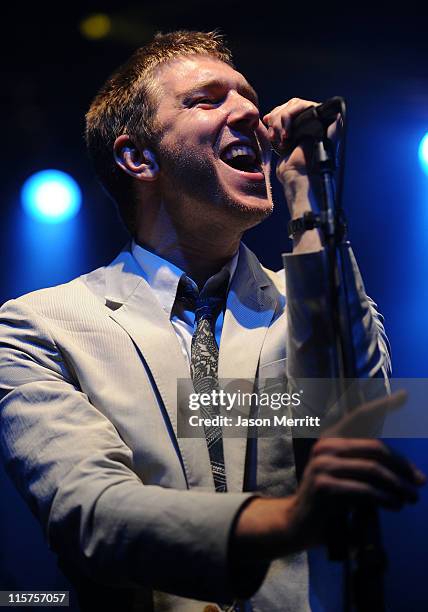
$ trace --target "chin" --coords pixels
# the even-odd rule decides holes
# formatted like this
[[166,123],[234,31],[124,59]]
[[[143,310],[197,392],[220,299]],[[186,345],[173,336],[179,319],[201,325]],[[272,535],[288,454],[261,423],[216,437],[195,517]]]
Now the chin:
[[270,182],[265,180],[251,183],[249,182],[239,185],[239,189],[223,186],[223,190],[226,196],[226,201],[237,210],[248,215],[253,215],[261,219],[268,217],[273,212],[273,203]]
[[233,215],[234,220],[241,221],[243,229],[248,229],[261,222],[265,219],[270,216],[273,211],[273,200],[267,197],[248,196],[244,197],[226,198],[226,205],[229,213]]

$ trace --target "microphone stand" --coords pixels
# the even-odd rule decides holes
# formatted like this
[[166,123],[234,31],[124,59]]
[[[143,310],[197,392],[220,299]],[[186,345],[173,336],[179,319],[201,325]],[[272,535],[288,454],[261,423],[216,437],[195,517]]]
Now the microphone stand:
[[[336,199],[334,173],[336,167],[332,141],[327,138],[327,127],[336,120],[338,103],[344,108],[344,101],[340,98],[333,98],[322,105],[323,115],[318,115],[316,106],[306,110],[306,120],[298,126],[298,139],[294,137],[294,142],[311,139],[313,143],[312,160],[312,173],[318,175],[321,189],[320,206],[325,249],[327,254],[328,270],[328,280],[332,316],[331,323],[335,349],[332,358],[331,369],[336,385],[336,398],[345,398],[348,409],[354,407],[363,400],[358,392],[348,390],[347,380],[356,378],[355,358],[353,349],[352,332],[346,297],[346,283],[342,253],[344,233],[343,209]],[[381,612],[385,611],[383,577],[386,566],[386,557],[382,544],[378,512],[373,504],[364,509],[351,510],[335,518],[328,530],[328,547],[330,559],[343,561],[345,578],[345,612]],[[308,111],[312,114],[308,121]],[[350,385],[354,390],[356,385]]]

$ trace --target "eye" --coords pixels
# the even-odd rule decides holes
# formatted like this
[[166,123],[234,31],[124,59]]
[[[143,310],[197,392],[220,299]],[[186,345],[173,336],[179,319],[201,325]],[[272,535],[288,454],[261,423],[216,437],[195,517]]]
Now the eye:
[[201,97],[203,98],[198,98],[195,100],[191,102],[191,107],[196,106],[200,104],[213,106],[214,105],[218,104],[221,100],[217,98]]

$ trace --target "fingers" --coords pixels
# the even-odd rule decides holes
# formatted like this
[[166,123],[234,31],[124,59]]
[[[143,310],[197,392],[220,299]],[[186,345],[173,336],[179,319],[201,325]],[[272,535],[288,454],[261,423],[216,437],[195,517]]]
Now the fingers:
[[[404,457],[397,453],[381,442],[377,440],[368,440],[369,444],[364,448],[360,448],[358,452],[366,458],[375,460],[394,472],[401,477],[406,479],[417,486],[422,486],[426,481],[425,475],[413,464]],[[352,456],[352,453],[355,453],[355,449],[345,450],[343,456]]]
[[268,136],[272,144],[278,148],[285,148],[288,135],[293,118],[302,111],[309,107],[318,105],[319,103],[312,101],[303,100],[298,98],[293,98],[284,104],[276,107],[263,117],[263,121],[268,128]]
[[363,483],[370,486],[372,495],[375,491],[384,501],[387,497],[390,503],[394,505],[402,505],[405,503],[416,503],[419,498],[417,487],[414,483],[374,460],[357,458],[339,458],[335,456],[322,455],[315,458],[311,465],[311,469],[314,474],[326,474],[336,480],[341,481],[346,480],[354,482]]
[[[328,453],[348,457],[357,456],[375,460],[387,467],[416,485],[420,486],[426,482],[426,477],[417,467],[379,441],[374,439],[359,440],[358,437],[369,436],[373,426],[388,413],[398,409],[404,404],[407,398],[407,393],[402,389],[393,394],[363,404],[345,416],[333,427],[323,434],[323,440],[330,440],[330,443],[321,444],[317,443],[314,448],[314,454],[321,453]],[[340,436],[346,438],[352,436],[353,440],[349,440],[344,444],[334,442],[334,436]]]
[[383,415],[387,413],[395,410],[402,406],[406,401],[408,396],[405,390],[401,389],[390,395],[387,395],[365,403],[360,406],[361,413],[379,413],[379,415]]
[[342,503],[357,505],[366,505],[372,503],[379,505],[387,509],[399,511],[403,506],[403,503],[394,495],[382,489],[377,488],[368,483],[347,479],[337,479],[329,475],[324,474],[317,479],[317,494],[322,498],[332,498],[336,499],[336,505],[340,498]]
[[375,505],[391,510],[398,511],[406,504],[415,504],[419,498],[418,489],[427,482],[426,476],[414,465],[404,457],[395,452],[379,440],[367,438],[346,438],[342,436],[359,428],[364,429],[374,418],[378,419],[389,412],[400,408],[404,403],[407,396],[403,390],[389,396],[380,398],[362,405],[346,416],[329,432],[333,435],[341,435],[342,437],[322,437],[314,444],[297,493],[298,508],[303,520],[304,529],[310,533],[312,528],[315,539],[323,536],[320,530],[324,528],[326,520],[331,519],[337,510],[347,510],[352,506],[365,507]]
[[311,453],[314,458],[324,455],[334,456],[343,460],[350,458],[368,460],[373,461],[387,469],[397,477],[405,480],[409,485],[418,487],[426,483],[426,477],[416,466],[378,440],[370,439],[363,440],[357,439],[344,440],[342,439],[326,438],[318,441],[314,446]]
[[407,394],[404,390],[400,390],[390,395],[382,397],[363,404],[348,413],[332,427],[323,433],[323,437],[369,437],[377,423],[381,422],[387,413],[394,411],[401,407],[407,399]]

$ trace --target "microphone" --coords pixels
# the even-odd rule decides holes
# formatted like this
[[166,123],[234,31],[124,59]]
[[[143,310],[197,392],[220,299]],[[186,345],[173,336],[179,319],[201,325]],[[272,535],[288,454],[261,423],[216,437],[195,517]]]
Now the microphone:
[[302,111],[294,117],[288,132],[285,151],[289,153],[304,139],[322,140],[329,125],[335,122],[338,114],[342,112],[344,99],[341,97],[337,96],[329,99],[323,103],[317,106],[312,106]]

